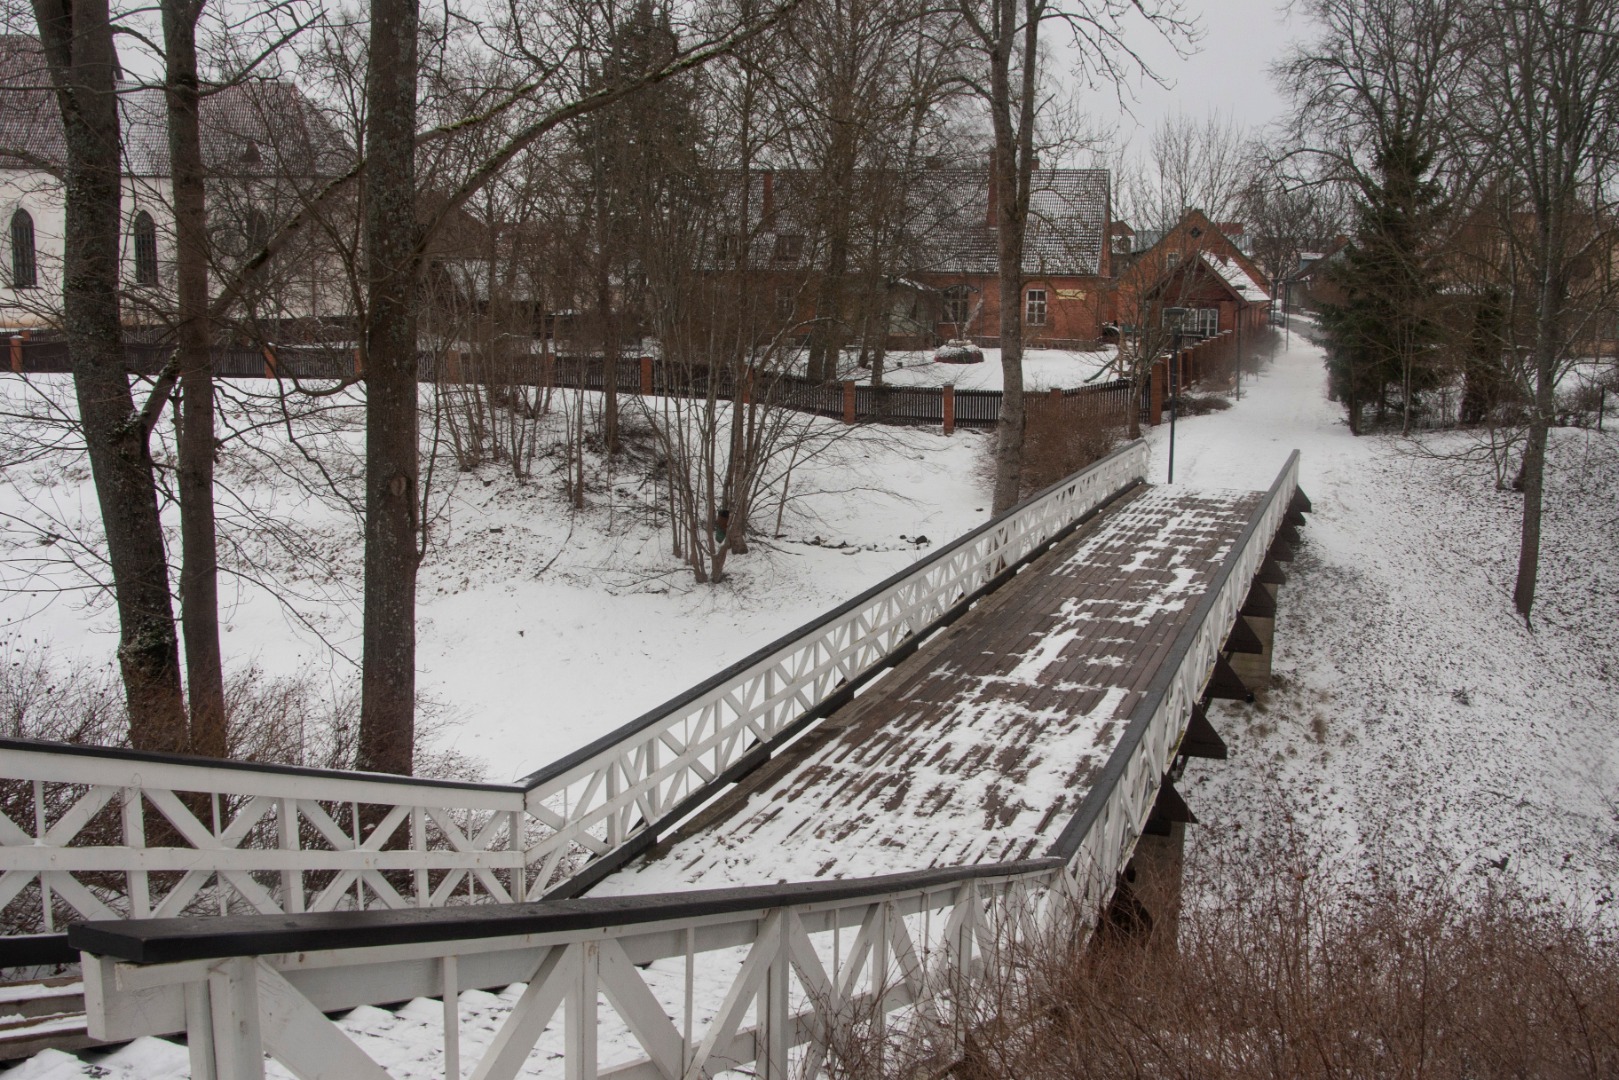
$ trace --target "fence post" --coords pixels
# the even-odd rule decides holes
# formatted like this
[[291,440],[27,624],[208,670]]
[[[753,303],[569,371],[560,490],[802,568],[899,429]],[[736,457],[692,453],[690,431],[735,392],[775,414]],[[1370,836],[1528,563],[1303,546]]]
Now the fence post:
[[1049,398],[1054,402],[1060,402],[1063,396],[1063,392],[1060,388],[1054,387],[1048,391]]
[[843,419],[845,424],[852,425],[856,422],[856,383],[852,380],[844,380],[843,385]]
[[942,413],[943,431],[946,436],[952,435],[955,429],[955,385],[953,383],[944,385],[942,393]]
[[23,340],[21,334],[10,336],[10,363],[13,373],[21,374],[23,370],[22,348]]
[[362,351],[358,346],[353,351],[353,357],[354,375],[359,376],[364,376],[364,369]]
[[1163,404],[1165,393],[1165,386],[1168,370],[1168,359],[1160,359],[1155,361],[1152,367],[1150,377],[1149,424],[1156,427],[1162,423]]
[[271,346],[266,345],[261,349],[264,361],[264,378],[269,379],[276,379],[278,374],[276,354]]
[[653,392],[653,364],[651,356],[643,356],[639,358],[640,368],[640,391],[642,396],[651,396]]

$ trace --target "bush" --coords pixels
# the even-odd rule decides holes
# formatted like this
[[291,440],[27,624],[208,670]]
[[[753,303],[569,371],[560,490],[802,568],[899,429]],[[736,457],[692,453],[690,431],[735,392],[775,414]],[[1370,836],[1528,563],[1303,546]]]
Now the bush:
[[1030,395],[1025,398],[1026,414],[1025,441],[1021,488],[1021,496],[1026,497],[1101,459],[1122,443],[1127,435],[1123,418],[1079,405],[1069,398],[1053,401],[1050,397]]
[[894,1018],[880,1053],[871,1045],[854,1045],[844,1058],[859,1065],[837,1077],[949,1076],[962,1080],[1182,1077],[1222,1080],[1408,1076],[1440,1079],[1619,1076],[1619,951],[1612,940],[1563,909],[1500,886],[1459,887],[1437,872],[1417,885],[1375,881],[1359,888],[1318,880],[1318,859],[1295,844],[1289,850],[1195,855],[1188,860],[1187,902],[1175,937],[1159,934],[1145,942],[1125,934],[1054,934],[1041,942],[1012,942],[997,969],[961,994],[965,1007],[954,1020],[964,1051],[956,1062],[940,1061],[923,1047],[920,1023]]

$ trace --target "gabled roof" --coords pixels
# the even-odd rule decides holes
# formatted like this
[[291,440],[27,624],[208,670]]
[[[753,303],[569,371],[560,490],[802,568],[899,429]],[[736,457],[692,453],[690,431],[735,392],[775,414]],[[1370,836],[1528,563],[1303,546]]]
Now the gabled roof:
[[[1111,176],[1105,169],[1036,169],[1031,181],[1030,208],[1022,268],[1026,275],[1092,276],[1100,274],[1108,227]],[[989,188],[986,170],[940,170],[927,174],[921,191],[947,212],[934,233],[926,264],[917,268],[931,272],[979,275],[996,274],[999,264],[997,231],[989,218]]]
[[[273,81],[255,81],[221,88],[201,99],[200,113],[204,166],[215,175],[246,177],[333,175],[351,154],[337,130],[293,84]],[[39,40],[28,35],[0,35],[0,168],[64,168],[65,150],[60,114]],[[120,79],[118,86],[125,171],[130,176],[157,177],[170,173],[166,105],[162,89]]]
[[1253,278],[1236,259],[1223,255],[1200,251],[1199,256],[1204,265],[1226,284],[1239,299],[1251,303],[1259,303],[1272,299],[1269,291]]

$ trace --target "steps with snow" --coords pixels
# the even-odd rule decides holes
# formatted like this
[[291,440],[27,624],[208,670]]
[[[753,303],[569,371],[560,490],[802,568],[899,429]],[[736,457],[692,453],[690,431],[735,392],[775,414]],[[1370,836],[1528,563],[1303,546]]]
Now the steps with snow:
[[82,982],[75,975],[0,985],[0,1062],[12,1061],[31,1056],[46,1048],[68,1051],[106,1045],[88,1036]]

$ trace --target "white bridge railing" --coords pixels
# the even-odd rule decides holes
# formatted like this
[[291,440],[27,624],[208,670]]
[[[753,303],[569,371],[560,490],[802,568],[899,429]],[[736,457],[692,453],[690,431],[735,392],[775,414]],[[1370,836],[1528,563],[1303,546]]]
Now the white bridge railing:
[[509,902],[540,897],[593,860],[592,873],[610,869],[719,792],[793,733],[842,703],[862,684],[1007,573],[1144,476],[1148,451],[1139,441],[1055,485],[834,611],[573,755],[515,784],[471,784],[206,761],[112,750],[0,740],[0,910],[8,924],[50,932],[71,921],[251,912],[269,913],[439,906],[473,900]]
[[[887,1015],[903,1008],[908,1031],[943,1065],[955,1061],[973,1006],[975,980],[1007,974],[1002,951],[1051,933],[1084,933],[1118,882],[1246,597],[1295,498],[1298,458],[1295,452],[1227,557],[1082,805],[1045,858],[920,872],[862,881],[831,881],[664,896],[571,900],[426,912],[347,912],[301,919],[106,923],[74,927],[71,942],[82,950],[91,1035],[112,1040],[186,1029],[195,1079],[262,1077],[266,1052],[297,1075],[383,1078],[389,1075],[325,1013],[416,996],[443,999],[442,1060],[446,1075],[457,1076],[475,1057],[474,1080],[503,1080],[535,1066],[537,1048],[568,1078],[695,1080],[738,1069],[773,1080],[820,1075],[827,1058],[852,1045],[878,1047]],[[458,989],[525,982],[527,986],[491,1038],[463,1038]]]

